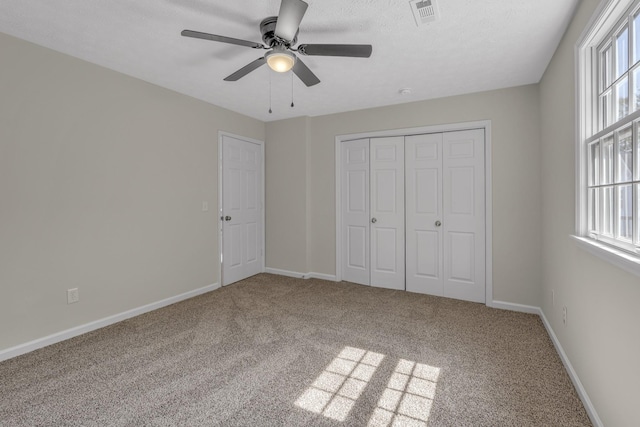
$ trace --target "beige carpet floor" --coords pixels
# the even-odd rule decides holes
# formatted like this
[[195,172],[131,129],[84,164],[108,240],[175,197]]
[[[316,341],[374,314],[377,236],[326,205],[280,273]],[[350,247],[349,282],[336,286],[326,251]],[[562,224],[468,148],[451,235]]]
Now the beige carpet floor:
[[538,316],[491,309],[479,304],[349,284],[286,278],[265,273],[224,288],[1,363],[0,364],[0,426],[12,426],[461,426],[591,426],[584,409]]

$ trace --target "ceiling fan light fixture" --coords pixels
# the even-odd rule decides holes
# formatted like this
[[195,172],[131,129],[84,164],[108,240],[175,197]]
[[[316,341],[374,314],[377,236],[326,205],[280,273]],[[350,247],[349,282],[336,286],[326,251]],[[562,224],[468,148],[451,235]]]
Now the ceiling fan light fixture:
[[276,47],[265,55],[268,66],[273,70],[281,73],[286,72],[292,69],[295,64],[295,56],[284,48],[280,47]]

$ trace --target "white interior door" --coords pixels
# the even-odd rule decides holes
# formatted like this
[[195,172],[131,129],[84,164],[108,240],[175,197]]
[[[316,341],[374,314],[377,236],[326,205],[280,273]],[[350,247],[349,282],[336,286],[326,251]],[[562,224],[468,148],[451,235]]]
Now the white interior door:
[[405,160],[404,149],[404,137],[392,137],[388,138],[374,138],[370,140],[370,181],[371,251],[370,255],[371,263],[370,284],[374,286],[396,289],[405,289],[405,235],[404,164]]
[[443,133],[443,181],[444,217],[442,224],[444,235],[444,296],[477,302],[485,302],[485,234],[484,129],[467,131],[449,132]]
[[405,138],[406,165],[406,291],[444,296],[443,267],[443,251],[442,222],[444,218],[442,208],[442,151],[443,133],[409,136]]
[[222,141],[223,192],[222,199],[223,248],[222,269],[222,284],[227,285],[262,272],[263,261],[262,245],[263,227],[262,184],[263,151],[261,145],[224,135]]
[[344,257],[342,264],[342,278],[347,281],[365,285],[370,285],[370,258],[369,193],[369,139],[343,142],[341,155],[342,161],[342,177],[343,189],[341,193],[342,217],[342,245]]

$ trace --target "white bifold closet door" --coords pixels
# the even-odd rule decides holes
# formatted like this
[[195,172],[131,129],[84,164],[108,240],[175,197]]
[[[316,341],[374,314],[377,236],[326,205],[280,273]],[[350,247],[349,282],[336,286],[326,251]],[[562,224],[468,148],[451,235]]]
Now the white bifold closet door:
[[404,205],[404,137],[393,137],[356,140],[342,143],[342,157],[343,161],[342,176],[343,187],[342,196],[343,218],[342,243],[344,258],[342,265],[343,279],[355,283],[393,289],[405,289],[405,262],[404,258],[405,244]]
[[479,302],[485,302],[485,236],[484,131],[480,130],[463,131],[411,136],[406,138],[407,244],[406,269],[408,291]]
[[342,278],[350,282],[480,302],[485,302],[485,234],[484,129],[400,137],[362,139],[342,143]]

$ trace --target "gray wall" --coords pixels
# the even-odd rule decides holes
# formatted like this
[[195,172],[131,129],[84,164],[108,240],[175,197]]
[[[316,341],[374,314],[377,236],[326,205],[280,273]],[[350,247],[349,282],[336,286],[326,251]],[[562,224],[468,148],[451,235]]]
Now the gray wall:
[[[0,34],[2,62],[0,69],[0,295],[0,350],[218,282],[218,237],[216,229],[217,183],[217,139],[218,129],[264,140],[264,123],[43,48]],[[80,288],[80,303],[66,305],[66,289],[76,287]],[[202,213],[201,204],[208,200],[211,210]]]
[[266,234],[265,238],[266,250],[265,266],[305,274],[307,270],[307,185],[307,165],[309,118],[303,117],[266,123],[265,166],[265,182]]
[[[297,254],[307,252],[307,265],[302,261],[295,265],[276,262],[269,254],[267,260],[268,267],[335,275],[335,136],[361,132],[483,120],[492,120],[493,203],[494,285],[494,299],[535,306],[540,305],[541,247],[539,117],[538,85],[521,87],[318,117],[309,118],[309,140],[305,160],[302,149],[292,152],[292,156],[271,157],[267,164],[271,174],[281,175],[279,180],[305,180],[303,170],[294,175],[290,163],[307,164],[307,243],[300,240],[292,248],[287,236],[270,234],[269,247]],[[270,227],[277,221],[282,229],[292,219],[288,215],[289,206],[272,206],[268,210]],[[288,124],[276,122],[267,126],[277,128]],[[267,145],[274,142],[268,137]],[[299,226],[299,219],[293,222]],[[296,140],[303,145],[304,141]]]
[[[575,17],[540,84],[543,217],[543,256],[542,307],[604,424],[608,426],[638,426],[638,413],[640,370],[638,359],[640,352],[640,279],[583,251],[569,238],[575,231],[575,148],[576,140],[574,47],[598,3],[596,0],[583,0],[580,5]],[[562,323],[562,306],[568,306],[567,326]],[[553,289],[556,296],[555,307],[552,303]]]

